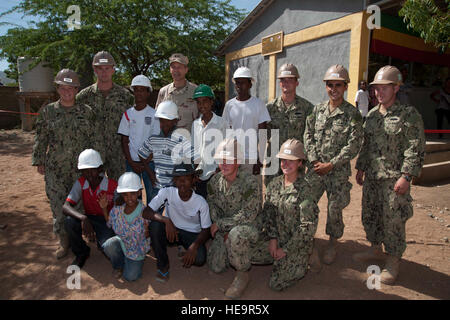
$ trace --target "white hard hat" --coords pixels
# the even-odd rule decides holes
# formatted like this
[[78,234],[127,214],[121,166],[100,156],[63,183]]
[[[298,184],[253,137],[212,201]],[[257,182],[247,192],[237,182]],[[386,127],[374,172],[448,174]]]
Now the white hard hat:
[[252,77],[251,70],[247,67],[240,67],[234,72],[233,77],[233,81],[237,78],[248,78],[254,81],[254,78]]
[[144,75],[136,75],[132,80],[131,87],[136,86],[142,86],[150,88],[150,91],[152,91],[152,87],[149,78]]
[[140,178],[136,173],[132,172],[127,172],[125,173],[119,177],[117,191],[119,193],[132,192],[136,192],[142,189],[141,179]]
[[170,120],[177,119],[179,118],[177,105],[172,101],[167,100],[169,101],[164,101],[158,105],[155,115],[156,118],[161,118]]
[[78,168],[79,170],[84,169],[97,168],[104,164],[101,158],[100,153],[95,150],[91,149],[87,149],[80,153],[80,154],[78,158]]

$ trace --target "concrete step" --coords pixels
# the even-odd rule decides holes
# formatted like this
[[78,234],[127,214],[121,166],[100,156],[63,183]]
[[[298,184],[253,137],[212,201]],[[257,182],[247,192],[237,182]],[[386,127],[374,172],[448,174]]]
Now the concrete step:
[[448,141],[426,141],[425,152],[428,153],[444,151],[446,151],[450,150],[450,142]]
[[427,153],[425,154],[424,165],[429,164],[441,162],[450,161],[450,150],[446,151],[443,151]]
[[441,180],[448,179],[450,178],[450,161],[445,161],[443,162],[433,163],[424,165],[418,178],[413,178],[413,184],[424,184],[428,183],[437,182]]

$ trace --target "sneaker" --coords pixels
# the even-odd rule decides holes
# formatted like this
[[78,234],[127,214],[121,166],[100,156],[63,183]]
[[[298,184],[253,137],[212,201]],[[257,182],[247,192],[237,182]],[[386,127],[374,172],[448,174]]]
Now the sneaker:
[[165,283],[166,282],[169,280],[169,270],[168,270],[165,272],[163,272],[159,269],[158,268],[156,275],[156,279],[157,281]]
[[89,254],[84,255],[76,256],[74,260],[72,261],[71,265],[75,265],[77,266],[81,269],[84,265],[86,261],[89,257]]
[[122,277],[123,271],[122,269],[114,269],[113,272],[113,277],[117,279],[120,279]]

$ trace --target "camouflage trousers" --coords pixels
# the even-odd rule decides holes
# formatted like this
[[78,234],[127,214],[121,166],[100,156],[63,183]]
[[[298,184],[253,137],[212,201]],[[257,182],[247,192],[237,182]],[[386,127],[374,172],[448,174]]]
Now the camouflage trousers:
[[249,270],[252,264],[271,264],[273,260],[268,249],[269,241],[261,238],[257,230],[253,226],[245,225],[233,227],[228,234],[228,238],[224,242],[224,233],[217,232],[208,250],[207,261],[209,268],[216,273],[224,272],[231,265],[238,271],[245,271]]
[[72,175],[66,175],[48,170],[46,170],[45,175],[45,187],[46,193],[50,203],[50,207],[52,212],[53,218],[53,231],[57,236],[61,238],[67,236],[64,223],[65,223],[65,216],[62,211],[63,206],[74,182],[72,181],[73,177]]
[[412,200],[409,190],[403,195],[397,195],[393,190],[397,179],[372,180],[365,178],[363,186],[362,209],[362,221],[366,234],[367,240],[376,245],[383,243],[387,254],[401,258],[406,248],[406,239],[405,228],[406,222],[413,214]]
[[[311,249],[303,247],[296,248],[295,252],[290,252],[283,258],[279,260],[275,260],[273,263],[273,267],[270,278],[269,283],[269,287],[274,290],[279,291],[284,289],[297,283],[300,279],[304,277],[307,271],[310,254]],[[311,242],[311,247],[312,249],[312,240]]]
[[124,173],[126,172],[126,168],[125,159],[121,150],[121,147],[114,152],[113,153],[111,149],[110,152],[106,152],[106,156],[105,157],[106,159],[107,160],[103,159],[105,163],[104,166],[105,171],[108,177],[109,178],[118,181],[119,177]]
[[348,206],[350,202],[350,191],[353,185],[348,181],[348,177],[344,176],[336,176],[328,174],[328,175],[321,177],[317,175],[314,171],[308,170],[305,179],[309,182],[312,187],[316,203],[319,201],[325,191],[326,191],[328,200],[327,211],[326,234],[334,238],[338,239],[343,236],[344,229],[344,225],[342,212],[344,208]]

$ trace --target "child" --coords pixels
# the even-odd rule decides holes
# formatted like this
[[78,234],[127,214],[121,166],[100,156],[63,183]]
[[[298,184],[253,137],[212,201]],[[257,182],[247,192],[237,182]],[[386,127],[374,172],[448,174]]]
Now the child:
[[192,163],[193,152],[190,141],[190,136],[188,139],[189,133],[184,129],[177,129],[177,123],[179,118],[177,105],[171,101],[164,101],[158,107],[154,117],[159,119],[161,131],[159,135],[151,135],[144,143],[137,153],[142,162],[147,163],[153,159],[155,166],[155,172],[148,166],[143,166],[152,180],[155,175],[157,181],[152,181],[158,189],[165,187],[173,186],[171,173],[175,164],[187,160]]
[[[212,109],[215,99],[214,93],[210,87],[201,83],[194,91],[193,99],[195,99],[201,116],[193,122],[191,131],[192,139],[192,144],[194,147],[194,151],[195,159],[199,159],[198,169],[202,169],[203,171],[199,178],[199,182],[196,182],[195,187],[196,193],[207,199],[207,183],[218,170],[218,166],[213,157],[216,147],[225,137],[227,125],[222,117],[218,116],[212,112]],[[210,148],[212,144],[215,148]],[[216,136],[220,134],[220,138]],[[208,154],[209,152],[213,154]]]
[[[92,149],[86,149],[78,156],[78,169],[81,170],[81,176],[74,184],[63,206],[63,213],[67,216],[65,222],[65,227],[69,237],[69,241],[73,252],[76,256],[71,265],[76,265],[81,269],[84,265],[90,254],[90,249],[83,239],[82,235],[86,236],[91,242],[97,239],[97,245],[100,249],[105,241],[114,236],[114,232],[106,225],[102,209],[98,202],[100,194],[107,199],[107,208],[111,209],[113,206],[114,192],[117,186],[117,181],[104,177],[103,168],[103,163],[100,154],[96,151]],[[78,204],[82,199],[85,215],[73,207]]]
[[[152,89],[149,79],[143,75],[139,75],[133,78],[131,85],[135,99],[135,106],[131,107],[123,114],[119,127],[118,132],[121,136],[122,144],[122,148],[126,161],[126,168],[127,172],[133,172],[139,175],[143,180],[145,187],[147,204],[157,194],[157,190],[153,188],[150,177],[144,167],[144,163],[140,161],[138,154],[139,149],[147,138],[153,135],[158,135],[160,132],[159,120],[155,116],[155,110],[146,103]],[[154,163],[151,161],[147,164],[154,170]]]
[[[144,219],[152,220],[149,227],[152,247],[155,253],[157,260],[157,271],[156,280],[163,282],[167,281],[169,277],[169,262],[167,252],[167,240],[171,243],[177,243],[183,246],[186,251],[182,259],[184,267],[189,267],[193,264],[197,266],[203,265],[206,261],[206,251],[205,242],[209,239],[211,222],[208,205],[205,199],[194,192],[193,188],[195,175],[202,173],[194,170],[191,164],[179,164],[174,167],[172,175],[176,187],[169,187],[161,189],[158,194],[145,209],[143,215]],[[164,216],[156,212],[164,205],[166,210],[166,215]]]
[[147,223],[142,217],[143,204],[138,198],[141,194],[142,187],[140,177],[136,174],[132,172],[125,172],[119,179],[117,191],[123,198],[124,204],[114,206],[108,214],[108,203],[106,197],[101,197],[99,203],[103,211],[104,216],[108,226],[112,228],[117,235],[109,239],[102,245],[105,253],[110,259],[114,270],[113,273],[116,278],[120,278],[123,272],[124,279],[128,281],[135,281],[141,277],[143,265],[146,253],[150,250],[150,239],[146,238]]

